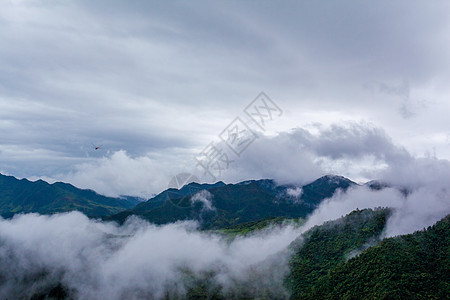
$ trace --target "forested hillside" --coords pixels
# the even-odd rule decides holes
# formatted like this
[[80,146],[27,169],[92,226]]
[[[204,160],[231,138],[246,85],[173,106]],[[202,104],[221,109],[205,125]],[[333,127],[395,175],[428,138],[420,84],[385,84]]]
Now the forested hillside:
[[87,190],[79,189],[70,184],[59,182],[51,184],[41,180],[32,182],[26,179],[18,179],[14,177],[0,174],[0,215],[3,217],[11,217],[15,214],[20,213],[31,213],[50,214],[73,211],[80,211],[90,217],[101,217],[116,213],[135,206],[139,202],[135,197],[114,198],[101,195],[91,190]]
[[343,219],[329,223],[313,229],[306,234],[304,244],[300,246],[291,261],[291,272],[286,281],[292,292],[291,299],[448,299],[450,294],[450,215],[425,230],[402,236],[385,239],[377,244],[378,238],[382,232],[388,211],[384,210],[371,211],[365,210],[353,212]]

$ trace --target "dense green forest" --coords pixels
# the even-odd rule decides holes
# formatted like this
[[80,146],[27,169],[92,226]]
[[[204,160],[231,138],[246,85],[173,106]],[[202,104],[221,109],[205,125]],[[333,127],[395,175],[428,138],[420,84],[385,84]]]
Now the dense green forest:
[[287,283],[292,292],[293,298],[305,298],[314,293],[317,288],[317,284],[322,277],[357,251],[362,251],[368,245],[376,243],[384,227],[390,210],[384,209],[376,210],[360,210],[354,211],[345,217],[339,220],[327,222],[321,226],[313,228],[306,233],[297,241],[290,246],[299,248],[291,259],[291,273],[287,279]]
[[291,260],[291,273],[287,279],[287,284],[292,292],[292,299],[450,299],[450,215],[425,230],[406,235],[384,239],[377,245],[377,238],[382,231],[389,211],[383,210],[373,211],[365,210],[353,212],[345,218],[313,229],[305,235],[305,242],[298,250]]
[[313,290],[303,298],[310,299],[432,299],[450,299],[450,215],[441,221],[425,230],[406,235],[385,239],[377,245],[366,250],[362,254],[339,265],[317,280]]
[[288,225],[294,225],[298,227],[305,223],[305,219],[299,218],[272,217],[270,217],[265,219],[238,224],[234,225],[221,229],[214,230],[211,232],[221,233],[232,236],[244,236],[261,230],[270,229],[274,227],[282,227]]

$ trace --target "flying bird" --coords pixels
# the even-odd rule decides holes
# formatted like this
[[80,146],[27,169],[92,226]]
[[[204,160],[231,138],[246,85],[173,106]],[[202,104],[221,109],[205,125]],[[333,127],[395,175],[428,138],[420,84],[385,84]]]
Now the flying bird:
[[97,145],[92,144],[92,145],[94,148],[94,150],[98,150],[104,145],[95,146]]

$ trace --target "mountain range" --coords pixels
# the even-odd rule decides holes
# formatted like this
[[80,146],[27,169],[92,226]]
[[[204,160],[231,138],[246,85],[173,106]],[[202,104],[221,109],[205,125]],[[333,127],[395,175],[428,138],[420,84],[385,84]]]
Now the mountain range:
[[103,196],[91,190],[87,190],[79,189],[70,184],[58,182],[52,184],[39,180],[33,182],[26,179],[18,179],[14,177],[0,174],[0,215],[5,218],[9,218],[18,213],[31,213],[50,214],[77,210],[85,214],[90,217],[98,217],[107,216],[133,207],[139,202],[137,198],[133,197],[115,198]]
[[345,190],[356,183],[344,177],[327,175],[301,187],[292,185],[277,185],[275,181],[267,179],[246,181],[235,184],[227,184],[220,182],[213,184],[206,184],[190,183],[179,190],[169,189],[149,200],[139,204],[135,207],[106,218],[106,220],[113,220],[123,223],[130,215],[135,215],[157,224],[164,224],[182,220],[195,220],[200,222],[203,229],[213,229],[224,228],[238,224],[274,217],[303,218],[313,211],[323,200],[332,196],[337,189]]
[[356,183],[344,177],[331,175],[324,176],[304,186],[286,185],[279,185],[274,181],[269,179],[253,180],[244,181],[236,184],[226,184],[220,181],[213,184],[201,184],[193,182],[186,185],[179,189],[168,189],[145,202],[133,197],[116,198],[103,196],[91,190],[77,188],[70,184],[59,182],[51,184],[41,180],[31,181],[0,174],[0,215],[7,218],[19,213],[31,213],[50,214],[77,210],[91,217],[100,217],[122,223],[130,216],[135,215],[157,224],[164,224],[181,220],[195,220],[200,221],[205,229],[218,228],[224,228],[238,224],[274,217],[286,217],[295,218],[304,217],[313,211],[323,199],[331,197],[337,189],[345,190]]

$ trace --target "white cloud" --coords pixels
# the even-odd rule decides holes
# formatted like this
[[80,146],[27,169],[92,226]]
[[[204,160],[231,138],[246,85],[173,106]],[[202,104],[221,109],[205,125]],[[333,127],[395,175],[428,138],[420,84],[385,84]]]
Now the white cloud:
[[[0,268],[5,279],[0,287],[0,296],[11,298],[29,298],[31,293],[37,293],[59,281],[71,291],[76,299],[110,299],[163,298],[166,292],[184,295],[189,282],[183,274],[189,269],[198,277],[204,272],[212,271],[207,279],[224,288],[225,292],[234,293],[233,287],[236,282],[247,280],[249,292],[256,296],[264,296],[267,291],[263,284],[271,283],[272,293],[283,297],[287,295],[282,285],[282,279],[287,269],[287,253],[280,253],[298,236],[299,231],[292,227],[277,228],[254,235],[235,239],[230,243],[219,236],[195,231],[195,223],[178,223],[162,226],[156,226],[137,219],[131,220],[123,226],[89,220],[80,213],[72,213],[49,216],[41,216],[33,214],[16,216],[13,220],[0,220],[0,237],[2,241],[2,251],[0,251]],[[269,262],[274,259],[278,259],[271,267],[272,273],[264,269],[264,262]],[[34,280],[33,286],[26,284],[27,280]],[[254,277],[259,281],[251,281]]]
[[287,195],[295,198],[300,198],[303,192],[303,191],[301,187],[297,187],[295,188],[288,188],[286,191]]
[[[322,202],[309,218],[304,228],[307,229],[315,225],[319,225],[328,220],[336,219],[347,214],[356,209],[383,207],[388,207],[393,208],[393,214],[388,220],[384,236],[392,236],[410,233],[427,227],[432,225],[450,213],[450,192],[448,178],[442,181],[424,182],[418,181],[414,173],[410,173],[407,178],[403,178],[402,183],[409,188],[410,193],[405,196],[400,190],[402,186],[375,191],[363,186],[355,187],[350,189],[346,192],[340,192]],[[450,168],[447,168],[446,172],[450,172]],[[419,172],[422,170],[415,170]]]
[[382,128],[362,122],[349,122],[345,124],[333,124],[329,126],[317,125],[314,131],[301,128],[294,129],[289,132],[283,132],[273,136],[261,136],[252,144],[245,151],[231,166],[224,174],[223,179],[231,181],[260,178],[272,178],[281,183],[287,183],[306,184],[322,175],[332,173],[345,176],[358,181],[374,179],[379,173],[390,165],[407,164],[415,160],[405,148],[395,144]]
[[113,153],[110,156],[101,158],[93,162],[77,165],[74,172],[58,175],[57,179],[69,182],[80,188],[88,188],[93,189],[99,193],[111,196],[128,195],[132,195],[149,198],[152,194],[160,192],[167,188],[171,177],[178,173],[182,168],[183,161],[175,154],[171,157],[140,156],[136,157],[132,157],[125,151],[121,150]]
[[204,211],[205,210],[215,210],[215,208],[212,203],[212,200],[213,196],[209,191],[205,190],[201,190],[201,191],[193,195],[190,199],[191,203],[199,202],[202,203]]

